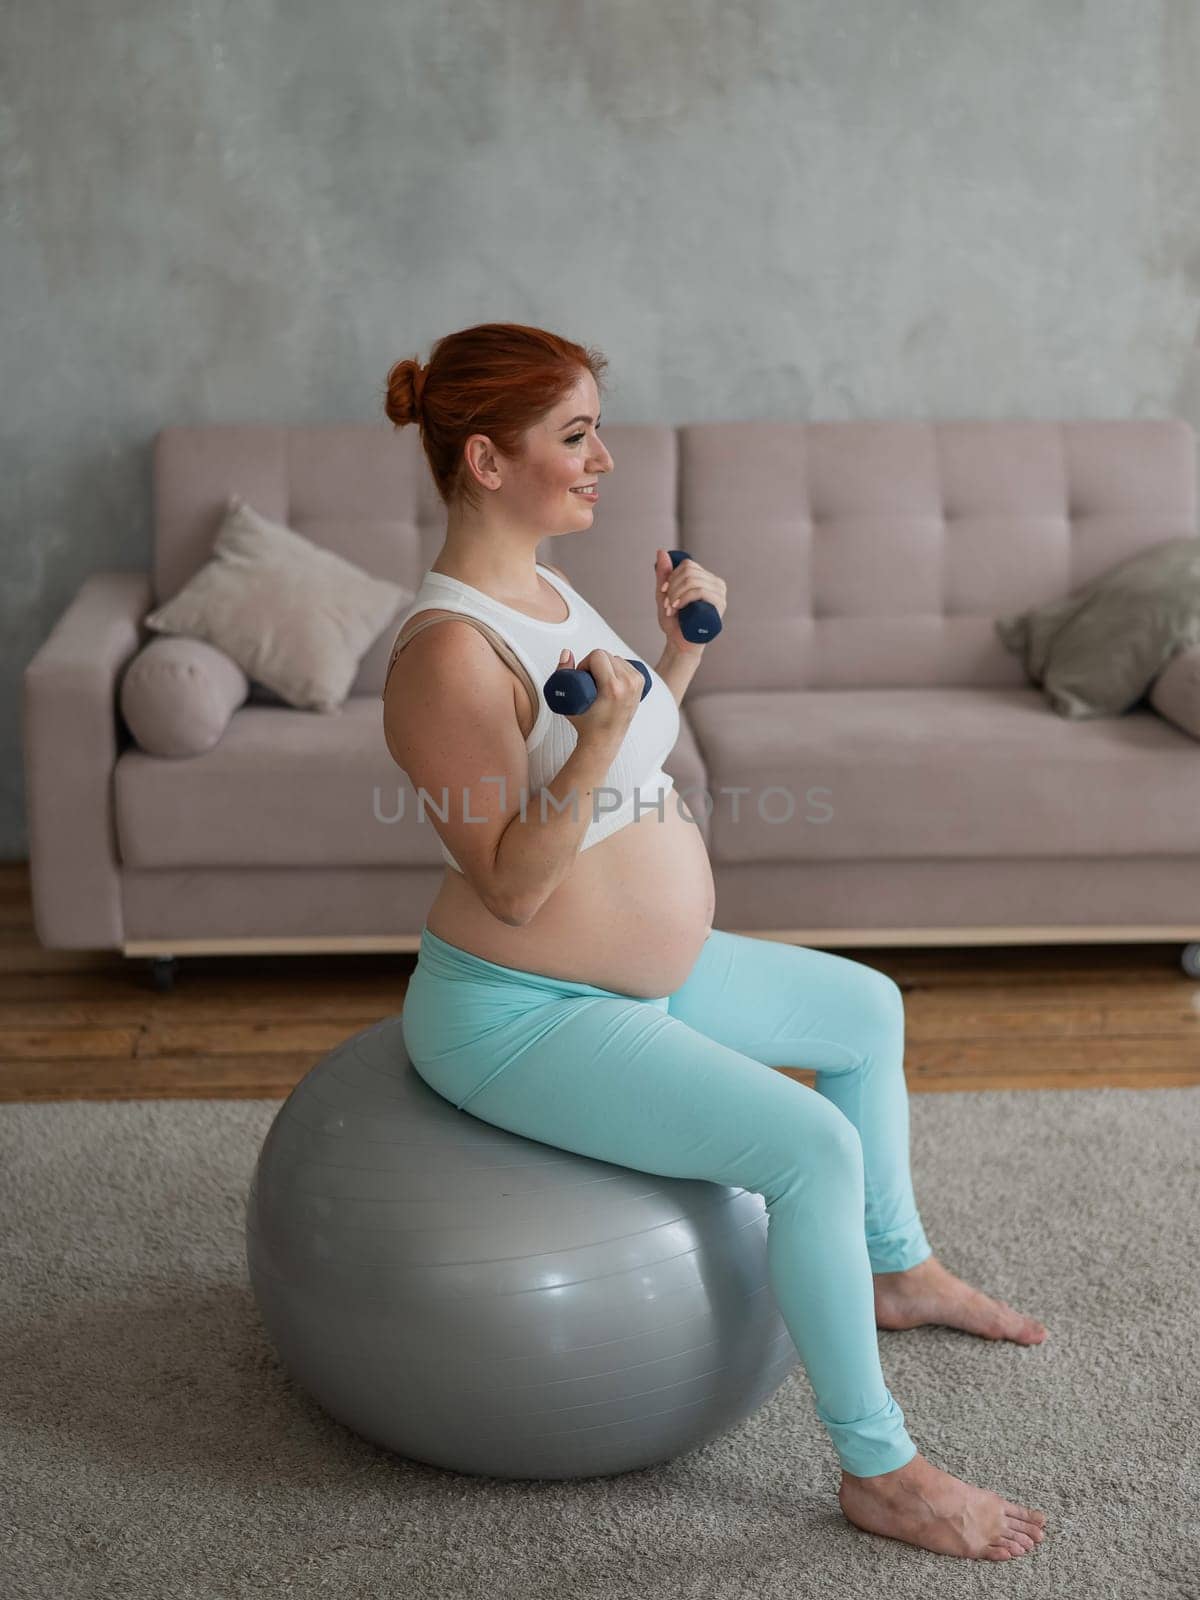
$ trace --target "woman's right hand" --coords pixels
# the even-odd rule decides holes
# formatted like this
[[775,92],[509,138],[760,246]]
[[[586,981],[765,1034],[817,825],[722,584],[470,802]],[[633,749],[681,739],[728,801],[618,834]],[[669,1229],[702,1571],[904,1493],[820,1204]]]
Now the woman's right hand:
[[[645,681],[641,673],[624,658],[598,648],[579,661],[578,666],[592,675],[597,689],[596,698],[585,712],[565,718],[575,727],[580,745],[601,745],[614,752],[619,748],[639,706],[645,689]],[[559,670],[574,668],[577,664],[570,650],[565,650],[559,663]]]

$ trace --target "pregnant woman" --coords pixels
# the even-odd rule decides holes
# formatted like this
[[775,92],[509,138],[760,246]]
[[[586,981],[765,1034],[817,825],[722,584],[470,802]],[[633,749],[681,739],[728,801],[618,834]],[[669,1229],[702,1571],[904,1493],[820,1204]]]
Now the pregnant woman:
[[[488,323],[442,338],[426,366],[404,359],[389,374],[386,414],[399,426],[415,421],[448,518],[446,538],[397,636],[383,695],[386,746],[413,786],[430,797],[447,869],[427,918],[401,1018],[407,1049],[421,1079],[454,1105],[515,1134],[645,1172],[741,1187],[765,1197],[770,1281],[842,1469],[839,1504],[855,1526],[953,1556],[1004,1561],[1042,1542],[1045,1515],[943,1472],[919,1454],[881,1372],[876,1330],[939,1322],[995,1339],[1040,1343],[1045,1328],[960,1281],[932,1257],[911,1187],[902,993],[886,974],[831,953],[713,930],[714,885],[701,831],[661,766],[679,734],[679,706],[706,646],[686,640],[679,610],[699,598],[726,612],[726,582],[689,558],[674,568],[665,548],[627,581],[652,584],[664,646],[647,694],[631,650],[559,570],[535,560],[542,539],[588,532],[613,459],[599,436],[602,355],[539,328]],[[595,702],[574,717],[552,711],[540,688],[558,667],[584,668],[596,682]],[[816,1091],[773,1070],[784,1065],[815,1068]]]

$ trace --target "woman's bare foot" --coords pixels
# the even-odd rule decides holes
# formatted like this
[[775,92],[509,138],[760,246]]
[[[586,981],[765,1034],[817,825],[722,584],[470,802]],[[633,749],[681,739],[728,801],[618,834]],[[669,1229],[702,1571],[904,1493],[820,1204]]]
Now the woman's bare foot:
[[874,1274],[876,1324],[880,1328],[892,1330],[909,1329],[931,1323],[950,1326],[991,1339],[1006,1339],[1026,1345],[1042,1343],[1048,1332],[1042,1323],[967,1285],[932,1257],[904,1272]]
[[846,1519],[866,1531],[907,1542],[937,1553],[983,1560],[1006,1560],[1030,1551],[1043,1540],[1046,1518],[1043,1512],[1006,1501],[998,1495],[965,1482],[940,1470],[919,1454],[903,1467],[878,1476],[860,1477],[844,1472],[838,1495]]

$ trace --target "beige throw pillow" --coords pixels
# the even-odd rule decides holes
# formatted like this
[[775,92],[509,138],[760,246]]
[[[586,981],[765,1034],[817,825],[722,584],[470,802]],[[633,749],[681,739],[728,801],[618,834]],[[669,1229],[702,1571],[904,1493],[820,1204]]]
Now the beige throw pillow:
[[347,697],[363,656],[386,625],[415,598],[415,590],[371,575],[335,553],[260,515],[237,494],[232,495],[209,562],[172,598],[145,618],[145,626],[158,632],[187,635],[205,640],[232,658],[252,680],[265,686],[292,707],[335,712]]

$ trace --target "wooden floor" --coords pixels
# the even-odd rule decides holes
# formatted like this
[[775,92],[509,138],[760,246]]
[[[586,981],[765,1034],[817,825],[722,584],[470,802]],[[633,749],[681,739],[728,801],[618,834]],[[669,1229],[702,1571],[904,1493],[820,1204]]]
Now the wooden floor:
[[[401,1011],[415,955],[211,957],[180,960],[175,990],[161,994],[153,986],[148,963],[109,953],[46,951],[33,934],[26,863],[0,866],[0,1102],[163,1098],[282,1099],[323,1054],[360,1028]],[[1200,1083],[1200,983],[1182,973],[1177,944],[1111,946],[951,947],[908,951],[856,948],[839,953],[890,974],[905,992],[906,1069],[910,1091],[1177,1086]],[[810,1085],[816,1076],[800,1063],[780,1071]]]

